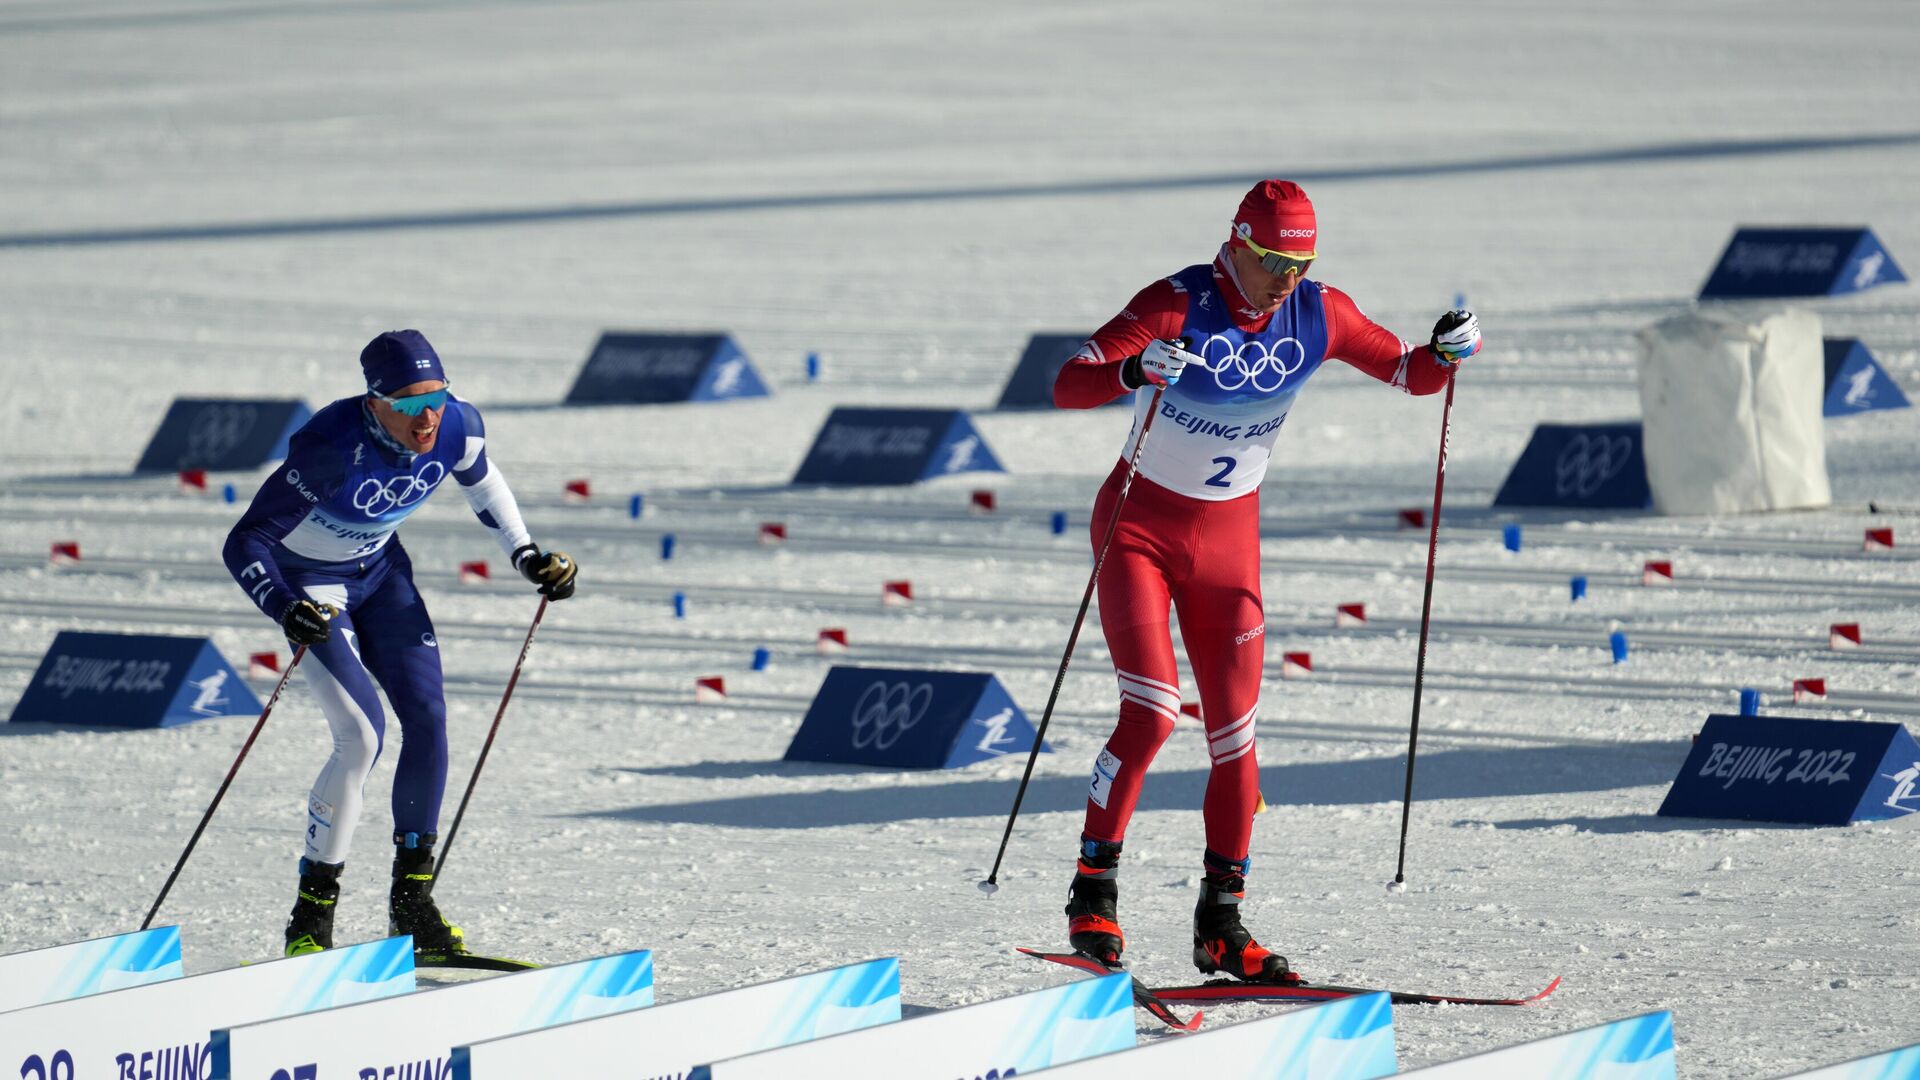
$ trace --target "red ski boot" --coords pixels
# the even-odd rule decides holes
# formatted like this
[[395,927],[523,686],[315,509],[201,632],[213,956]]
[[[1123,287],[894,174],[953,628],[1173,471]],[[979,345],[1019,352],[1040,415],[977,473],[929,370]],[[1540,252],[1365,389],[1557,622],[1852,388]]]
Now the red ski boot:
[[1259,945],[1241,923],[1240,907],[1245,897],[1244,872],[1250,862],[1222,860],[1207,852],[1208,871],[1204,877],[1194,919],[1194,963],[1203,974],[1223,973],[1246,982],[1271,983],[1297,982],[1300,978],[1291,972],[1286,958]]
[[1117,920],[1117,867],[1122,845],[1083,837],[1080,856],[1065,911],[1069,918],[1069,941],[1074,949],[1110,967],[1119,968],[1126,941]]

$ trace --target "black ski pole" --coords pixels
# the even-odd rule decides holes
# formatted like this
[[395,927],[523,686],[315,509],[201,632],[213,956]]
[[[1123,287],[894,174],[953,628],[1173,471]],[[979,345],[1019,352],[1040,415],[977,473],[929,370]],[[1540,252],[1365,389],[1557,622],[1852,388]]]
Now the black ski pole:
[[439,855],[434,867],[434,881],[437,882],[462,819],[467,809],[482,769],[497,735],[503,717],[532,644],[535,633],[551,600],[543,596],[530,625],[523,645],[460,803],[453,821],[441,845]]
[[1012,830],[1028,788],[1038,755],[1092,599],[1105,558],[1138,468],[1139,455],[1157,412],[1164,386],[1156,386],[1146,415],[1130,455],[1128,472],[1116,499],[1111,518],[1098,552],[1075,619],[1021,779],[990,874],[977,884],[980,890],[989,896],[998,891],[997,876],[1009,843]]
[[306,651],[306,646],[295,647],[290,661],[265,705],[261,714],[241,748],[223,780],[142,923],[139,929],[143,931],[149,928],[191,854],[235,777],[242,763],[255,742],[296,667]]
[[1450,414],[1455,388],[1454,376],[1450,375],[1446,386],[1433,504],[1411,718],[1397,867],[1394,879],[1388,886],[1389,892],[1405,892],[1405,867],[1423,684],[1428,645],[1439,526],[1450,429]]

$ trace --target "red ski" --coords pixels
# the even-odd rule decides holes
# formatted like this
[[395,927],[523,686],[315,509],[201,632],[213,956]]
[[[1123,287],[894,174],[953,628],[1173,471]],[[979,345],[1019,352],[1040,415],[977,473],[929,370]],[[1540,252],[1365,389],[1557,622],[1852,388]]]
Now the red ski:
[[[1159,1020],[1178,1031],[1187,1032],[1198,1030],[1205,1014],[1196,1010],[1190,1019],[1183,1020],[1161,999],[1137,977],[1131,977],[1135,1005]],[[1123,973],[1124,969],[1111,968],[1089,955],[1082,953],[1050,953],[1019,947],[1018,952],[1041,959],[1100,975]]]
[[[1328,1001],[1380,992],[1382,988],[1349,987],[1301,982],[1266,984],[1215,980],[1198,985],[1142,988],[1147,995],[1163,1005],[1169,1003],[1286,1001],[1299,1002]],[[1441,1004],[1503,1006],[1529,1006],[1541,1003],[1558,988],[1561,978],[1555,977],[1545,988],[1530,996],[1517,998],[1488,998],[1427,994],[1387,990],[1394,1004]],[[1023,953],[1037,958],[1093,971],[1108,970],[1097,961],[1079,954],[1048,953],[1021,948]]]

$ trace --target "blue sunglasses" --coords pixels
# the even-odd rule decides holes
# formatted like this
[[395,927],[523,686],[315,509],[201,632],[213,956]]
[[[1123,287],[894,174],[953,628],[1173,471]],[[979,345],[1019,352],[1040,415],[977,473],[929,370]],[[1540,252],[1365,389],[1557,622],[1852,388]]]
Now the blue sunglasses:
[[396,398],[387,396],[374,391],[369,391],[372,396],[386,403],[398,413],[408,416],[417,416],[429,409],[437,410],[443,408],[449,396],[449,389],[444,387],[439,390]]

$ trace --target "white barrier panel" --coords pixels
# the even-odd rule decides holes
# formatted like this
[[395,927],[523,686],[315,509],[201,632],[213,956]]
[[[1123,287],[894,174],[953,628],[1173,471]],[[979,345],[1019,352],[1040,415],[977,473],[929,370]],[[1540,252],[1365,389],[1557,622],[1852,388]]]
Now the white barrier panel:
[[0,956],[0,1012],[66,1000],[179,978],[183,973],[179,933],[176,927],[159,927],[154,929],[9,955]]
[[451,1075],[457,1080],[540,1077],[681,1077],[706,1062],[898,1021],[900,1014],[898,961],[888,958],[674,1002],[639,1011],[552,1027],[454,1048]]
[[1902,1049],[1792,1075],[1791,1080],[1920,1080],[1920,1044]]
[[1424,1080],[1534,1080],[1548,1076],[1559,1080],[1673,1080],[1676,1076],[1671,1012],[1661,1011],[1481,1054],[1402,1074]]
[[760,1080],[764,1078],[831,1077],[835,1080],[951,1080],[955,1077],[1007,1077],[1135,1046],[1131,976],[1119,973],[859,1031],[714,1063],[692,1071],[687,1080]]
[[203,974],[0,1014],[0,1075],[30,1080],[96,1080],[134,1078],[181,1080],[212,1075],[210,1032],[216,1028],[411,992],[414,988],[412,941],[403,936],[240,968]]
[[1140,1047],[1034,1073],[1049,1080],[1161,1080],[1168,1077],[1203,1076],[1211,1080],[1370,1080],[1391,1075],[1397,1070],[1390,995],[1381,992],[1321,1004],[1262,1019],[1177,1038],[1167,1038]]
[[450,1071],[449,1061],[454,1045],[643,1008],[654,1003],[652,954],[636,951],[549,968],[531,970],[389,999],[331,1008],[213,1032],[212,1071],[205,1080],[268,1080],[307,1077],[446,1077]]

